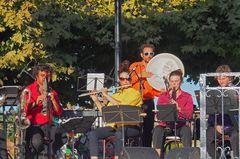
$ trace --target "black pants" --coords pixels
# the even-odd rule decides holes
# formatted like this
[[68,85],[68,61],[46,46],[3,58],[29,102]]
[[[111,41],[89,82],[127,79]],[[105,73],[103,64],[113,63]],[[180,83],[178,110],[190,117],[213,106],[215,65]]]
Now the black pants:
[[154,107],[154,103],[153,99],[148,99],[150,100],[144,100],[143,102],[143,106],[146,114],[147,114],[145,118],[144,117],[143,128],[143,146],[146,147],[151,147],[152,139],[152,132],[154,124],[154,111],[153,113]]
[[[57,150],[64,144],[64,141],[62,139],[62,133],[60,129],[55,126],[50,126],[50,134],[49,138],[47,134],[48,132],[48,127],[47,125],[35,126],[31,125],[26,131],[26,159],[37,159],[40,153],[44,150],[44,146],[46,145],[47,146],[50,142],[51,149],[52,154],[56,154]],[[46,153],[45,155],[47,156],[47,152],[44,153]]]
[[[162,149],[163,151],[164,142],[165,144],[166,131],[168,131],[164,128],[166,127],[158,126],[154,128],[153,135],[153,148]],[[188,126],[183,126],[176,129],[177,133],[176,131],[177,136],[181,137],[182,138],[182,142],[184,147],[191,147],[192,140],[191,133],[191,128]]]
[[[221,157],[219,156],[221,155],[217,152],[215,157],[215,152],[216,151],[215,148],[216,147],[215,144],[215,128],[213,127],[208,127],[206,133],[207,143],[206,141],[207,147],[207,151],[210,156],[214,159],[216,157],[217,158]],[[230,136],[230,141],[231,147],[233,151],[233,156],[235,157],[239,157],[239,146],[238,144],[239,140],[238,131],[234,129],[231,129],[230,131],[226,133],[226,134]],[[217,133],[217,138],[221,137],[221,134]]]
[[[122,129],[121,127],[116,130],[111,127],[107,126],[109,127],[101,127],[91,131],[89,134],[89,145],[90,155],[93,156],[98,156],[98,152],[99,144],[98,140],[100,139],[104,139],[110,136],[114,136],[117,138],[113,142],[115,149],[115,155],[118,156],[122,150],[123,143],[122,138]],[[138,136],[140,132],[140,128],[136,126],[124,126],[124,132],[125,137],[129,137]]]

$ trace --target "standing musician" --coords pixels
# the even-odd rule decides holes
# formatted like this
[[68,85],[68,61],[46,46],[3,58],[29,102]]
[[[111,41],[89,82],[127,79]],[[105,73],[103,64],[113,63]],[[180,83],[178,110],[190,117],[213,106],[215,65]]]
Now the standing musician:
[[[191,119],[193,114],[193,103],[192,96],[188,93],[182,90],[181,89],[180,87],[182,83],[183,79],[182,75],[183,75],[181,70],[180,69],[178,70],[172,71],[169,76],[169,83],[170,87],[169,91],[163,93],[159,96],[158,101],[158,105],[163,104],[176,104],[178,112],[178,120],[184,120],[182,121],[177,121],[176,126],[176,134],[182,138],[182,140],[184,147],[191,147],[191,143],[192,141],[190,124],[187,120]],[[173,130],[175,127],[173,122],[161,122],[158,126],[154,128],[153,135],[153,148],[155,148],[159,154],[163,148],[164,143],[165,139],[165,133],[167,129]]]
[[147,78],[151,77],[153,74],[150,72],[146,72],[146,69],[147,65],[154,55],[155,47],[151,44],[144,44],[140,46],[139,50],[142,61],[132,63],[129,69],[131,73],[131,81],[133,88],[140,91],[142,96],[143,102],[143,106],[144,104],[146,110],[145,111],[147,115],[144,119],[143,128],[143,146],[150,147],[151,147],[152,137],[152,131],[154,123],[154,115],[153,111],[154,107],[154,98],[155,96],[159,96],[160,92],[157,90],[151,87],[147,80]]
[[[233,126],[233,122],[228,114],[224,114],[223,119],[224,117],[224,123],[222,123],[222,115],[220,114],[216,115],[216,120],[215,118],[215,114],[209,114],[208,123],[208,127],[206,132],[207,144],[207,151],[212,158],[219,158],[221,154],[218,151],[215,156],[216,149],[215,140],[215,131],[216,133],[217,138],[223,134],[223,130],[225,135],[229,135],[230,137],[230,141],[231,147],[233,151],[233,156],[237,158],[239,157],[239,147],[238,143],[239,141],[238,130],[239,132],[238,128]],[[216,79],[220,87],[229,87],[233,86],[232,79],[233,81],[233,77],[227,76],[217,76]],[[231,72],[231,68],[227,65],[221,65],[217,67],[216,72],[217,73],[226,73]]]
[[[140,92],[134,89],[130,86],[131,81],[130,83],[129,69],[128,71],[129,65],[129,61],[124,60],[121,64],[119,70],[119,81],[121,88],[119,91],[111,96],[108,95],[107,90],[108,89],[104,88],[102,90],[103,99],[105,97],[108,102],[107,106],[117,105],[121,105],[140,106],[142,103]],[[101,127],[91,131],[89,135],[89,144],[91,159],[97,159],[98,157],[98,140],[106,138],[110,136],[115,136],[116,140],[114,141],[115,153],[115,159],[119,156],[123,144],[121,139],[122,137],[122,132],[121,125],[114,124],[110,124],[105,127]],[[124,127],[127,135],[128,137],[135,136],[139,135],[140,130],[139,125],[125,125]],[[99,101],[95,93],[91,97],[100,111],[101,111],[104,104]]]
[[[25,105],[24,110],[25,114],[26,112],[26,117],[31,124],[26,131],[26,143],[27,147],[26,152],[26,158],[32,159],[34,158],[38,158],[39,154],[44,150],[44,144],[50,144],[50,146],[55,145],[54,139],[57,128],[53,122],[53,116],[59,117],[63,111],[59,101],[57,92],[52,89],[51,87],[47,86],[47,91],[45,87],[50,80],[52,75],[52,69],[49,65],[45,64],[39,64],[33,68],[33,72],[34,78],[35,76],[35,81],[31,84],[26,87],[32,94],[26,96],[26,101],[30,96],[30,102]],[[43,111],[44,107],[44,103],[47,102],[49,110],[49,116],[44,113],[47,113]],[[57,147],[52,147],[53,154],[56,154]]]

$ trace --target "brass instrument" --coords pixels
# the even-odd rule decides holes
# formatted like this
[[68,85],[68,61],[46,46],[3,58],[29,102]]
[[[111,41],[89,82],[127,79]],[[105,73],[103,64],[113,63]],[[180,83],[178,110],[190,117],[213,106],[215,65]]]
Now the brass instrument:
[[[24,107],[30,102],[31,96],[31,91],[28,89],[24,89],[22,92],[20,99],[20,103],[19,107],[18,116],[16,116],[15,125],[16,125],[15,142],[15,148],[14,155],[15,153],[15,158],[20,159],[24,158],[25,150],[25,137],[26,129],[30,126],[30,122],[28,118],[26,118],[26,114],[24,111]],[[26,97],[28,97],[27,101],[26,98]],[[29,96],[26,96],[27,95]]]
[[[125,85],[113,88],[107,89],[108,93],[109,92],[119,89],[126,88],[132,86],[132,84],[128,84],[130,85]],[[91,95],[101,93],[101,90],[96,90],[98,91],[92,92],[84,93],[78,96],[78,97],[82,97]]]

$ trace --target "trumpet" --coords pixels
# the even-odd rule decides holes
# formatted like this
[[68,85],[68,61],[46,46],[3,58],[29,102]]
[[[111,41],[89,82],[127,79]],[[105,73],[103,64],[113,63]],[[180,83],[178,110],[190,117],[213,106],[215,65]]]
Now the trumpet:
[[[110,88],[106,90],[109,92],[120,89],[125,88],[131,87],[133,85],[131,84],[127,84],[129,85],[118,86],[120,87]],[[84,93],[78,96],[79,97],[83,97],[95,94],[101,93],[101,90],[99,90],[92,92]]]

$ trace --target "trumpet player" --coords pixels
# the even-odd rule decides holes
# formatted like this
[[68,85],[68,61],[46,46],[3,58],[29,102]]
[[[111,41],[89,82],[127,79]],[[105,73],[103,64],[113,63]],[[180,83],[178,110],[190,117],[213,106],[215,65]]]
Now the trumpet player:
[[[31,84],[26,87],[31,93],[31,97],[28,95],[26,95],[26,101],[30,97],[30,101],[25,105],[24,110],[26,117],[31,124],[26,131],[26,139],[25,137],[27,147],[26,150],[26,158],[28,159],[38,158],[39,154],[44,150],[44,144],[51,146],[53,154],[55,154],[57,149],[56,147],[52,147],[53,142],[58,142],[54,140],[54,139],[57,128],[52,121],[54,116],[59,117],[63,111],[59,101],[57,92],[46,84],[50,81],[52,73],[52,69],[49,65],[45,64],[39,64],[33,68],[33,72],[34,78],[35,76],[35,81]],[[44,114],[43,109],[47,109],[48,115]],[[47,102],[47,108],[46,104]]]
[[[111,96],[108,95],[106,87],[102,89],[102,94],[105,99],[106,97],[107,103],[108,101],[107,106],[116,105],[123,105],[140,106],[142,103],[140,92],[134,89],[130,86],[129,86],[131,82],[130,81],[129,70],[128,72],[129,63],[128,61],[124,61],[120,66],[119,71],[119,81],[121,88],[119,91]],[[89,143],[91,159],[97,159],[98,157],[98,140],[100,139],[104,139],[110,136],[114,136],[117,138],[114,142],[115,152],[115,159],[117,159],[120,153],[122,145],[122,139],[121,141],[122,134],[121,125],[113,124],[112,124],[105,127],[97,128],[96,130],[92,130],[89,134]],[[130,124],[132,125],[126,125],[124,126],[126,133],[129,136],[137,136],[139,133],[139,125],[134,125]],[[97,106],[100,111],[101,111],[104,104],[99,101],[95,93],[91,97]]]

